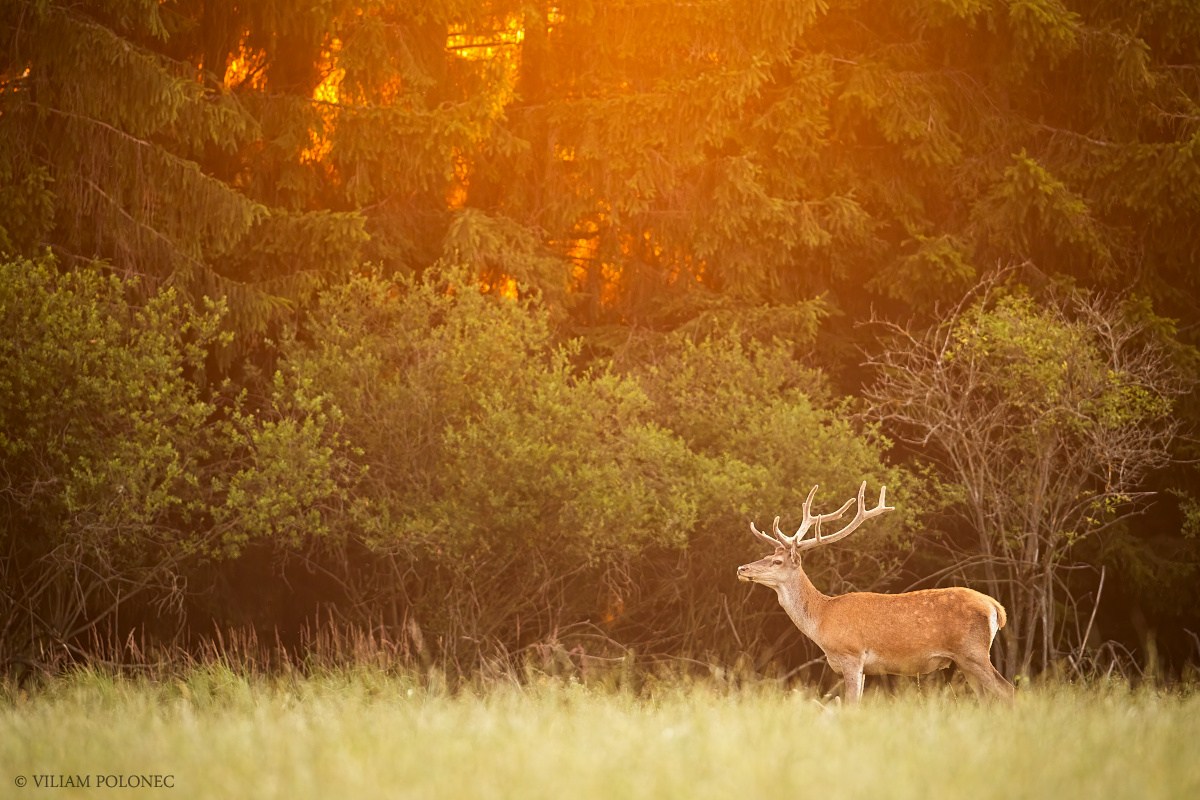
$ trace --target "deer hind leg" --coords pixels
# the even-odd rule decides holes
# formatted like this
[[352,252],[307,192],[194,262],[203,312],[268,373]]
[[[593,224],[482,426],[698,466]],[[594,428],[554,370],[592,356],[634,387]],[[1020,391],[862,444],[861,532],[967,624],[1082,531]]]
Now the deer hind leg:
[[983,698],[991,697],[1009,702],[1013,700],[1015,690],[1013,686],[993,665],[985,653],[983,656],[966,657],[961,659],[955,659],[956,665],[963,671],[976,694]]
[[1010,682],[994,667],[989,660],[986,665],[990,668],[992,683],[992,691],[997,698],[1010,703],[1015,699],[1015,686]]

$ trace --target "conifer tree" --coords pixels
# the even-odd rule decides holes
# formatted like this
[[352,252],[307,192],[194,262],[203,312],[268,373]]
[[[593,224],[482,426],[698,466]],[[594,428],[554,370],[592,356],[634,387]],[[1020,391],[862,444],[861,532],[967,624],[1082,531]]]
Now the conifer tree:
[[454,8],[406,10],[401,4],[332,2],[323,4],[113,0],[74,3],[19,0],[0,11],[0,174],[5,177],[0,245],[17,253],[49,245],[67,260],[108,259],[119,273],[145,275],[149,285],[177,284],[193,295],[227,298],[233,323],[242,334],[255,334],[332,278],[346,275],[367,256],[405,267],[421,237],[415,231],[444,216],[444,195],[454,150],[479,135],[493,106],[463,75],[447,76],[444,48]]
[[871,301],[907,314],[957,296],[994,262],[1030,260],[1047,274],[1118,286],[1135,282],[1180,313],[1192,313],[1198,165],[1195,154],[1199,12],[1188,2],[1157,0],[1137,5],[1037,0],[774,2],[451,2],[175,2],[19,0],[1,12],[4,238],[9,250],[51,243],[66,255],[108,257],[116,267],[229,295],[252,329],[270,309],[267,297],[298,299],[365,259],[417,272],[443,255],[469,262],[499,291],[512,280],[557,298],[581,323],[638,321],[672,327],[715,308],[790,305],[821,293],[852,317]]

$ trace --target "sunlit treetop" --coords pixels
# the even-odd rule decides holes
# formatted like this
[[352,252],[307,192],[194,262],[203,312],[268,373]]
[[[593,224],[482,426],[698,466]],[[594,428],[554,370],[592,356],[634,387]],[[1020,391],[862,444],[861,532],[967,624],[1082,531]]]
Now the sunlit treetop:
[[1169,305],[1185,308],[1196,283],[1191,265],[1200,190],[1196,155],[1200,10],[1183,0],[1123,4],[1032,0],[515,2],[349,2],[146,0],[17,0],[0,10],[0,150],[2,247],[24,251],[49,244],[67,258],[108,257],[119,270],[228,297],[236,326],[255,335],[303,306],[316,288],[368,262],[416,273],[442,258],[476,268],[483,286],[511,295],[535,290],[574,323],[674,327],[710,315],[769,306],[790,310],[817,296],[854,319],[872,305],[898,314],[925,313],[996,263],[1031,260],[1042,272],[1113,285],[1138,281]]

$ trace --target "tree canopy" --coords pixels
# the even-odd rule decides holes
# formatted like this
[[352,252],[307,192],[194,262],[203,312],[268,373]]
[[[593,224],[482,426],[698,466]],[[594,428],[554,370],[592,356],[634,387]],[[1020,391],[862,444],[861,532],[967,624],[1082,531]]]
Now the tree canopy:
[[[0,255],[5,263],[3,397],[4,541],[23,580],[67,580],[59,544],[102,529],[115,541],[157,542],[140,583],[223,623],[279,613],[292,568],[315,574],[301,614],[329,606],[406,631],[411,623],[476,641],[475,652],[443,651],[468,662],[490,647],[522,648],[573,621],[610,625],[605,634],[673,652],[729,652],[740,625],[760,625],[764,607],[730,605],[713,577],[743,554],[746,516],[785,513],[817,481],[845,489],[884,476],[911,505],[902,523],[827,562],[832,585],[902,588],[916,569],[949,576],[962,551],[930,565],[907,557],[911,539],[961,538],[971,525],[948,510],[964,483],[958,469],[891,416],[869,417],[864,387],[879,385],[881,329],[947,332],[964,296],[1003,267],[1013,305],[976,312],[1015,348],[986,391],[1007,398],[1021,380],[1053,394],[1069,374],[1097,377],[1085,417],[1161,413],[1188,434],[1200,413],[1190,389],[1163,406],[1102,375],[1109,360],[1084,331],[1049,324],[1057,299],[1072,293],[1163,324],[1165,371],[1193,375],[1200,328],[1200,6],[1187,0],[848,0],[804,1],[278,0],[13,0],[0,7]],[[1179,659],[1200,656],[1181,632],[1195,623],[1196,509],[1192,439],[1166,439],[1129,493],[1157,497],[1144,531],[1127,519],[1116,536],[1075,546],[1073,558],[1118,574],[1103,634],[1147,650],[1158,626],[1170,627]],[[523,599],[464,634],[478,599],[465,589],[487,572]],[[112,556],[93,589],[63,584],[91,623],[131,564]],[[10,652],[78,628],[45,620],[4,639]],[[702,631],[690,607],[726,619],[728,638]],[[1039,418],[997,446],[1019,448],[1054,420]],[[995,339],[959,343],[990,365]],[[434,607],[448,586],[463,597],[456,612]],[[67,387],[69,403],[54,405],[49,387]],[[1171,603],[1151,590],[1169,577]]]
[[565,303],[580,326],[614,322],[672,326],[723,307],[789,306],[824,293],[842,310],[858,311],[871,300],[912,314],[956,297],[996,263],[1029,259],[1045,272],[1111,288],[1135,285],[1175,314],[1190,313],[1197,286],[1192,266],[1199,187],[1195,156],[1198,12],[1186,1],[1069,4],[1056,0],[966,2],[704,3],[357,2],[58,2],[9,3],[3,17],[3,243],[22,251],[50,243],[66,258],[109,258],[117,269],[229,298],[233,324],[249,334],[369,259],[393,271],[420,271],[443,255],[470,263],[500,291],[512,281]]

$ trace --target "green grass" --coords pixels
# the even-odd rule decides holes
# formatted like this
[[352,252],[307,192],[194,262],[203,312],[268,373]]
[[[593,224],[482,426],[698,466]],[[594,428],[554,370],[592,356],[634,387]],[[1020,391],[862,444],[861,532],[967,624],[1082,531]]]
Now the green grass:
[[[213,666],[171,682],[132,681],[87,672],[56,680],[28,694],[11,687],[0,692],[0,797],[355,798],[746,798],[829,796],[839,798],[1183,798],[1200,797],[1200,695],[1068,686],[1022,692],[1014,708],[988,707],[941,689],[870,695],[859,709],[823,708],[803,692],[789,692],[767,683],[736,691],[707,684],[665,684],[639,694],[553,681],[448,694],[413,680],[365,670],[304,679],[247,679]],[[126,791],[96,788],[95,775],[173,774],[174,789]],[[89,789],[36,788],[35,775],[91,776]],[[17,775],[29,782],[15,789]]]

